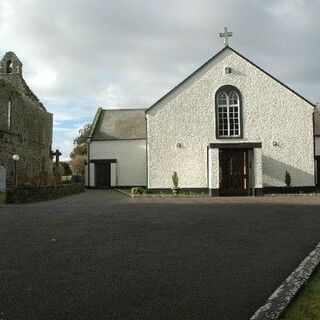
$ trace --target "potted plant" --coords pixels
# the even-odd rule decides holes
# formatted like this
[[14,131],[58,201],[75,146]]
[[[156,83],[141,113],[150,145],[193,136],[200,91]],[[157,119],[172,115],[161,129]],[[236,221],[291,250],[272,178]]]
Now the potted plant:
[[174,195],[175,193],[175,195],[179,193],[179,189],[180,190],[178,186],[179,182],[179,179],[176,171],[175,170],[172,176],[173,187],[172,190]]

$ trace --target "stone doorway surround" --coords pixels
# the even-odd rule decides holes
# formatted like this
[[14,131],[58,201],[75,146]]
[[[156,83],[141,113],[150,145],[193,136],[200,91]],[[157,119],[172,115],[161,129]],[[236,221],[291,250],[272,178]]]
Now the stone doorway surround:
[[248,195],[252,195],[257,196],[262,195],[262,142],[250,142],[246,143],[211,143],[208,147],[208,183],[209,191],[211,196],[221,196],[221,170],[219,160],[219,151],[229,149],[247,149],[250,156],[250,173],[249,190]]

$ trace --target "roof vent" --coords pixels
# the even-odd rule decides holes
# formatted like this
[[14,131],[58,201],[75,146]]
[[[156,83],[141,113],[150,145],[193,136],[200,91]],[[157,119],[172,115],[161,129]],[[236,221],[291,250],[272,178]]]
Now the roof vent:
[[231,74],[232,72],[232,71],[231,67],[225,67],[225,74]]

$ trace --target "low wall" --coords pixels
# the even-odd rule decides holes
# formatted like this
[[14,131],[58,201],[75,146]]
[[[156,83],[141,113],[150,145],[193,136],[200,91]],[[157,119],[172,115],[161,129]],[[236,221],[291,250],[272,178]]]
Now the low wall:
[[20,187],[13,189],[7,190],[6,197],[6,203],[29,203],[33,202],[49,200],[58,198],[78,193],[81,193],[85,191],[84,184],[80,183],[74,183],[72,184],[62,184],[57,186],[39,187]]

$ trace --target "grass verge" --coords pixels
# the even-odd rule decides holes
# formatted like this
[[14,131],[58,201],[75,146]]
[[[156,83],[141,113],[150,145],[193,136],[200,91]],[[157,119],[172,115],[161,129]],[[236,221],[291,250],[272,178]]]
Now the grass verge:
[[291,303],[288,309],[281,318],[283,320],[316,320],[320,319],[320,269],[319,266],[315,273],[307,283],[306,285],[298,295],[296,299]]
[[191,198],[198,197],[209,197],[208,193],[204,192],[184,192],[180,191],[178,194],[174,194],[170,191],[166,192],[148,193],[147,192],[145,188],[143,194],[138,194],[133,196],[131,192],[131,188],[122,188],[120,187],[115,189],[116,190],[127,195],[131,197],[147,197],[151,198],[164,197],[180,197],[184,198],[193,197]]

